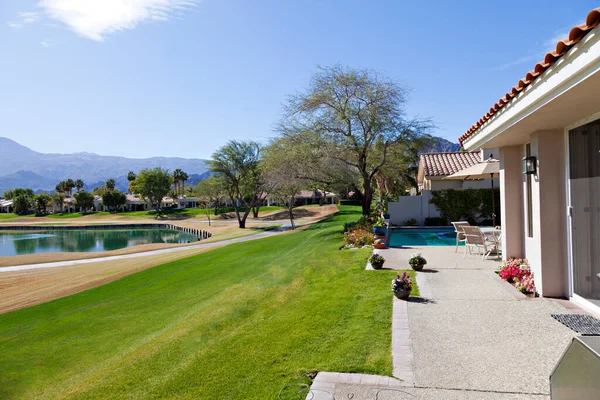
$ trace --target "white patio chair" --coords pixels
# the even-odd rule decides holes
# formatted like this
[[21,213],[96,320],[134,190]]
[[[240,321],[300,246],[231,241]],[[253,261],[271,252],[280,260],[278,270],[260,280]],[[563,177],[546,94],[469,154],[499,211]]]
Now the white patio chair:
[[453,227],[454,226],[456,234],[456,242],[455,253],[457,252],[458,246],[460,242],[466,242],[466,238],[464,232],[462,228],[465,226],[470,226],[469,222],[465,221],[459,221],[455,222],[452,222]]
[[473,226],[463,226],[462,228],[464,232],[466,241],[465,244],[465,249],[463,258],[466,258],[467,247],[471,255],[473,247],[477,248],[479,254],[482,254],[483,249],[483,255],[482,260],[484,260],[490,255],[493,250],[496,250],[496,254],[498,252],[497,247],[497,241],[491,240],[483,233],[479,227]]

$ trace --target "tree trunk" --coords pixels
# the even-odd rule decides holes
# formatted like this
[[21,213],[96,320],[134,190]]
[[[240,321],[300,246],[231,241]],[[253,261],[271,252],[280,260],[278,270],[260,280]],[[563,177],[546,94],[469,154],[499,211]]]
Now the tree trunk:
[[254,206],[252,209],[253,214],[253,218],[258,218],[260,206]]
[[361,202],[362,200],[362,214],[366,216],[369,216],[371,211],[371,204],[373,196],[373,190],[371,185],[369,181],[365,181],[365,182],[363,186],[364,193],[363,191]]
[[217,199],[214,204],[214,215],[217,216],[218,214],[219,205],[219,201]]
[[288,211],[292,230],[295,230],[294,216],[293,215],[294,198],[292,197],[290,200],[288,207]]

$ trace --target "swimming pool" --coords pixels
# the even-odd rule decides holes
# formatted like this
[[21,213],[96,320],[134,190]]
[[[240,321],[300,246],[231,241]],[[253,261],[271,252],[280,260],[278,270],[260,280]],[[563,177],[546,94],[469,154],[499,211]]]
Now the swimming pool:
[[[392,247],[409,246],[456,246],[456,233],[452,227],[443,228],[409,228],[393,229],[392,231],[389,245]],[[460,245],[465,245],[461,243]]]

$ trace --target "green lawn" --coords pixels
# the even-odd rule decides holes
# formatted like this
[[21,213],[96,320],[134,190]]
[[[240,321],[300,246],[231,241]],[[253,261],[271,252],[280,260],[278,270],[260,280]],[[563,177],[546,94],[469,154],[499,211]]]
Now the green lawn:
[[[197,215],[206,216],[206,209],[200,208],[186,208],[184,209],[179,209],[163,210],[162,215]],[[156,210],[147,210],[145,211],[136,211],[120,212],[116,215],[129,216],[156,216]],[[267,212],[280,210],[284,209],[282,207],[274,206],[264,206],[259,209],[259,217],[263,212]],[[225,207],[220,209],[218,214],[226,213],[235,211],[233,207]],[[214,215],[214,210],[211,210],[211,217],[215,216]],[[244,208],[241,208],[240,211],[243,212]]]
[[20,217],[20,216],[14,213],[0,213],[0,220],[4,219],[8,219]]
[[46,217],[51,218],[63,219],[78,218],[84,216],[93,215],[102,216],[106,215],[110,215],[110,213],[108,212],[92,212],[84,213],[78,212],[75,212],[71,213],[62,213],[50,214],[46,215]]
[[[304,231],[236,244],[150,269],[94,289],[34,307],[0,315],[0,398],[74,398],[95,399],[120,398],[243,399],[276,399],[280,389],[289,384],[310,383],[304,374],[310,369],[391,375],[391,320],[392,296],[390,284],[394,271],[364,271],[369,250],[340,250],[342,222],[358,217],[357,208],[342,207],[339,214]],[[282,398],[304,399],[305,394]]]

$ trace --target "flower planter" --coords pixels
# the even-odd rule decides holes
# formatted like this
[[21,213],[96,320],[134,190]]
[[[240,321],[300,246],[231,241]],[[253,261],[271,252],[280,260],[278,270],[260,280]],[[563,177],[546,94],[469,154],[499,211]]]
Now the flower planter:
[[422,264],[413,264],[415,265],[411,265],[412,269],[415,271],[421,271],[424,267],[424,265]]
[[374,226],[373,229],[373,233],[377,236],[381,236],[385,237],[387,232],[387,227],[385,226]]
[[373,248],[378,249],[384,249],[386,246],[385,242],[383,243],[375,243],[373,244]]
[[371,263],[371,265],[373,268],[374,269],[381,269],[383,267],[384,263],[382,262],[380,263]]
[[396,290],[395,292],[394,290],[394,295],[399,299],[403,300],[407,300],[409,297],[411,293],[411,290]]

